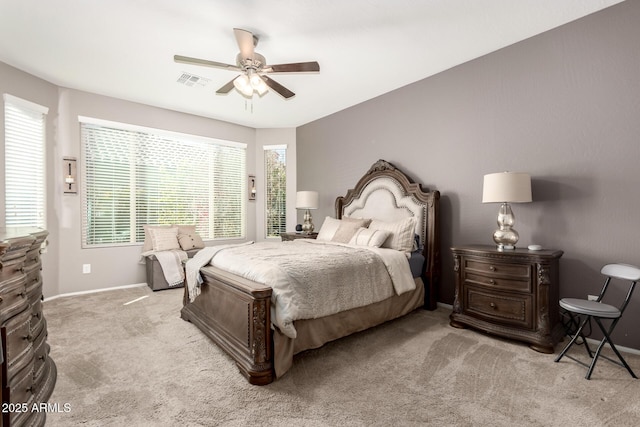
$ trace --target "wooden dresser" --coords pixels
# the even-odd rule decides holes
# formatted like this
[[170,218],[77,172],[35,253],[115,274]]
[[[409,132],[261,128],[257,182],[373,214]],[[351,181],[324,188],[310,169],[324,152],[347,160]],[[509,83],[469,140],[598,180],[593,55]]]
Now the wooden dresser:
[[531,251],[527,249],[518,249],[507,251],[499,251],[493,246],[479,246],[452,247],[456,284],[453,311],[449,318],[451,326],[462,328],[468,326],[493,334],[530,343],[532,349],[546,353],[553,353],[555,344],[559,341],[563,334],[559,316],[558,291],[559,260],[564,252],[553,250]]
[[3,360],[2,365],[2,426],[42,426],[45,422],[46,408],[40,404],[48,401],[53,391],[57,374],[56,366],[49,356],[49,346],[47,342],[47,327],[42,308],[41,246],[49,232],[35,228],[0,228],[0,318]]

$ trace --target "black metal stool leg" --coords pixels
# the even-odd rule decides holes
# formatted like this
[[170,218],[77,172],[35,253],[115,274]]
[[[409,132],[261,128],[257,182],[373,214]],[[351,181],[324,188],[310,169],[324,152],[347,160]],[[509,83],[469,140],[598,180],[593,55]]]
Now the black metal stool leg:
[[627,363],[614,344],[610,337],[610,334],[613,330],[619,318],[614,321],[607,332],[599,319],[595,318],[596,322],[599,326],[603,333],[604,337],[603,341],[607,341],[614,352],[622,364],[627,370],[633,378],[637,379],[638,378],[630,367]]
[[[573,344],[574,344],[577,339],[581,334],[583,328],[589,320],[589,316],[587,316],[577,330],[573,337],[567,345],[557,357],[554,361],[558,363]],[[586,339],[585,342],[586,344]]]

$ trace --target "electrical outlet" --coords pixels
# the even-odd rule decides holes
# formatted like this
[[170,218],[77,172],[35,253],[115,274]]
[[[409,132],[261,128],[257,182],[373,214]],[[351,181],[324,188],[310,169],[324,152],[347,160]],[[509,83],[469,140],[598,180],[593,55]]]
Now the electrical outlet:
[[597,295],[588,295],[587,298],[588,300],[593,301],[597,301],[598,297]]
[[83,264],[82,269],[83,274],[87,274],[91,273],[91,264]]

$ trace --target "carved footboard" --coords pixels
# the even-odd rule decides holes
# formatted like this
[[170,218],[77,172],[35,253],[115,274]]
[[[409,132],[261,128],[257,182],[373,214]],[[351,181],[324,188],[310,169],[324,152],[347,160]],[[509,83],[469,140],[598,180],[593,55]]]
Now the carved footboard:
[[204,280],[201,289],[201,294],[190,304],[187,299],[181,313],[181,317],[199,327],[205,334],[234,359],[241,372],[251,384],[264,385],[274,381],[272,332],[270,326],[270,314],[271,288],[228,273],[214,267],[206,267],[200,270]]

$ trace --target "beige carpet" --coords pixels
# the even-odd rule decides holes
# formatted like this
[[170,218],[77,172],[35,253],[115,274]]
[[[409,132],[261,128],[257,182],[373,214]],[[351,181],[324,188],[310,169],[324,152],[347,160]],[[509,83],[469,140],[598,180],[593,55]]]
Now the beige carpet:
[[[70,404],[71,412],[47,414],[47,426],[243,426],[247,425],[308,426],[432,425],[437,426],[640,426],[640,380],[633,380],[625,370],[601,359],[590,382],[583,378],[586,369],[570,360],[554,363],[553,356],[534,352],[525,345],[498,339],[470,330],[458,330],[448,326],[448,310],[441,308],[434,312],[418,310],[403,318],[300,355],[295,359],[293,370],[269,386],[250,386],[237,370],[233,362],[195,327],[179,318],[182,290],[170,290],[154,293],[142,287],[46,301],[44,309],[48,323],[51,354],[58,367],[58,380],[50,402]],[[627,361],[640,374],[640,356],[628,356]],[[123,305],[144,295],[146,299]]]

